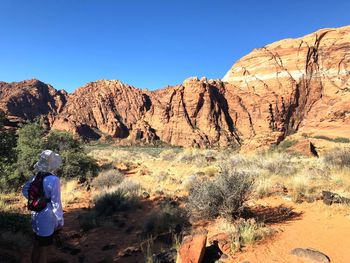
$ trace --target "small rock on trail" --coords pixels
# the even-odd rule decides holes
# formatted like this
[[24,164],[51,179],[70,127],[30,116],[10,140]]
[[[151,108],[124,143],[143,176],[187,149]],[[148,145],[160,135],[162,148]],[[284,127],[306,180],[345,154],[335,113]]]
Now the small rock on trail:
[[327,263],[331,262],[328,256],[323,253],[313,249],[309,248],[305,249],[301,248],[296,248],[291,251],[291,254],[300,257],[304,257],[312,260],[315,262],[323,263]]

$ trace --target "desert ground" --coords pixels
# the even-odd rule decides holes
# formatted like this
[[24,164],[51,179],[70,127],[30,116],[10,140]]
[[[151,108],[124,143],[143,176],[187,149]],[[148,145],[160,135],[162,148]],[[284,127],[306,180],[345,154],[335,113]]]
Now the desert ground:
[[[62,199],[65,215],[65,225],[49,254],[49,262],[173,262],[180,257],[183,244],[189,237],[205,236],[206,247],[201,262],[323,262],[291,254],[292,250],[298,248],[311,248],[326,255],[332,262],[350,262],[350,206],[343,202],[327,204],[322,200],[322,191],[332,191],[345,199],[350,196],[350,151],[346,143],[339,143],[335,148],[323,153],[318,157],[308,157],[288,150],[294,143],[287,143],[266,151],[252,154],[241,154],[232,149],[202,149],[146,146],[120,147],[109,144],[97,144],[86,146],[87,153],[96,159],[100,167],[99,175],[84,182],[61,179]],[[1,234],[0,262],[30,262],[31,232],[10,230]],[[2,214],[15,221],[18,227],[30,229],[25,199],[17,192],[1,195],[0,207]],[[234,191],[219,184],[221,176],[226,173],[230,176],[239,175],[241,185],[233,185],[232,188],[248,183],[239,213],[232,214],[233,209],[227,201]],[[215,191],[220,192],[226,200],[222,201]],[[220,202],[226,202],[226,207],[221,206]],[[202,248],[194,250],[200,254]]]

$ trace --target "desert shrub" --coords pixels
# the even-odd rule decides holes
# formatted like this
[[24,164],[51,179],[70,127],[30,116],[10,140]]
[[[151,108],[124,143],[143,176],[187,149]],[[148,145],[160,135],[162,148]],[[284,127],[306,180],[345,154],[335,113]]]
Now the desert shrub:
[[310,181],[308,177],[302,176],[295,176],[292,181],[291,192],[292,200],[295,202],[300,202],[310,193],[312,189],[310,186]]
[[309,165],[304,168],[304,172],[314,179],[330,179],[331,173],[331,172],[330,168],[323,163],[321,162],[318,163]]
[[254,189],[255,195],[259,198],[261,198],[267,196],[271,193],[273,184],[271,179],[263,177],[256,180],[255,181],[255,191]]
[[125,179],[127,180],[123,180],[119,186],[117,187],[122,190],[126,196],[133,197],[138,197],[140,194],[142,189],[140,184],[129,179]]
[[34,172],[34,164],[38,161],[38,157],[42,150],[43,146],[42,138],[44,135],[44,129],[37,123],[30,123],[22,126],[18,131],[18,136],[17,145],[16,149],[18,154],[17,167],[16,176],[18,179],[19,183],[21,183],[33,176]]
[[195,184],[196,186],[198,179],[199,181],[199,177],[201,177],[198,173],[194,173],[196,174],[193,174],[188,177],[184,180],[183,179],[182,185],[185,190],[190,191],[194,186]]
[[337,137],[333,139],[334,142],[341,143],[350,143],[350,139],[349,138],[341,137]]
[[277,145],[274,145],[270,147],[270,151],[284,152],[285,151],[289,148],[296,144],[297,142],[296,140],[292,140],[286,139],[284,140]]
[[243,220],[238,224],[238,228],[241,244],[244,245],[251,245],[259,241],[272,234],[273,234],[273,230],[266,227],[262,224],[256,223],[255,220]]
[[124,180],[120,185],[107,191],[103,192],[94,198],[95,209],[97,216],[109,216],[116,212],[120,211],[124,211],[129,209],[138,205],[140,190],[141,189],[140,185],[129,180]]
[[43,149],[49,149],[60,154],[62,158],[63,164],[57,172],[59,174],[63,177],[70,178],[78,178],[82,181],[89,177],[95,176],[98,171],[98,167],[95,160],[84,152],[81,142],[73,137],[70,133],[59,131],[52,131],[47,137],[43,139],[42,146]]
[[44,129],[37,123],[30,123],[22,126],[18,131],[18,137],[16,150],[18,154],[16,168],[17,166],[16,172],[12,175],[16,181],[17,185],[19,185],[35,174],[34,165],[38,160],[39,154],[45,149],[49,149],[60,154],[64,163],[57,172],[60,176],[68,178],[78,178],[82,181],[89,177],[97,174],[98,168],[95,160],[84,152],[81,142],[73,138],[71,134],[65,132],[53,131],[46,137],[44,137]]
[[332,138],[325,136],[319,135],[321,136],[314,136],[313,138],[326,140],[329,141],[340,143],[350,143],[350,139],[349,138],[341,137]]
[[121,189],[117,189],[112,192],[105,192],[96,197],[94,201],[95,205],[95,209],[98,216],[109,216],[116,212],[120,211],[124,211],[130,208],[130,200]]
[[196,181],[190,190],[189,195],[188,209],[191,215],[196,218],[211,219],[221,215],[225,217],[232,218],[238,215],[242,212],[245,203],[250,197],[251,192],[253,188],[253,183],[254,181],[251,175],[243,172],[239,172],[235,170],[224,169],[215,180]]
[[248,158],[239,154],[232,154],[226,161],[225,159],[223,163],[220,164],[223,165],[230,165],[233,169],[244,168],[249,168],[253,166],[255,166],[255,162],[250,158]]
[[0,110],[0,170],[2,165],[8,165],[12,164],[16,162],[17,156],[15,151],[16,143],[16,138],[14,133],[9,131],[5,130],[3,126],[4,119],[4,115]]
[[176,158],[177,152],[172,149],[165,149],[167,150],[163,150],[159,155],[159,157],[163,160],[168,161],[172,161]]
[[334,149],[329,151],[324,155],[324,159],[323,159],[325,163],[333,166],[337,166],[343,168],[349,168],[350,166],[350,148],[336,148]]
[[93,181],[92,185],[98,189],[109,188],[119,185],[124,179],[124,175],[121,173],[116,169],[109,169],[105,171],[102,171]]
[[258,223],[253,219],[243,220],[245,219],[241,219],[234,223],[228,221],[224,221],[220,226],[220,230],[228,234],[229,238],[229,242],[231,250],[234,251],[239,250],[242,246],[251,245],[266,238],[267,237],[273,235],[275,232],[275,230],[266,226],[262,223]]
[[177,155],[176,161],[180,163],[191,163],[197,166],[203,166],[207,164],[207,162],[205,158],[204,152],[198,149],[187,149]]
[[266,170],[270,173],[281,175],[291,175],[295,174],[298,170],[298,166],[297,163],[292,160],[292,156],[288,154],[273,154],[275,155],[267,156],[261,156],[259,162],[257,162],[259,167]]
[[60,153],[65,151],[76,152],[81,152],[83,149],[81,143],[70,134],[71,133],[60,131],[52,131],[44,140],[44,148],[52,150],[52,151]]
[[88,156],[83,152],[73,152],[65,151],[60,153],[63,161],[61,168],[56,172],[63,177],[70,178],[77,178],[81,181],[85,181],[88,178],[92,177],[96,175],[98,171],[98,167],[95,161],[92,157]]
[[180,232],[185,226],[189,225],[186,210],[170,204],[166,204],[161,207],[159,211],[152,212],[145,220],[143,228],[143,233],[148,236],[158,236],[156,235],[172,232],[170,233]]

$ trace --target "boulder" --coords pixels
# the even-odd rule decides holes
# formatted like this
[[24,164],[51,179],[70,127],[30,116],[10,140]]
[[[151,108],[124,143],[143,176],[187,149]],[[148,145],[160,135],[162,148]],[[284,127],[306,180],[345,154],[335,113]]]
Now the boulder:
[[203,259],[205,251],[206,244],[207,238],[207,234],[202,233],[204,234],[197,234],[193,236],[188,236],[184,238],[179,250],[178,249],[178,254],[177,258],[176,263],[201,263]]
[[350,199],[348,198],[343,197],[336,193],[331,192],[327,191],[322,191],[322,196],[323,202],[327,205],[332,205],[334,203],[338,203],[350,205]]
[[305,249],[301,248],[296,248],[289,252],[293,255],[300,257],[307,258],[314,261],[314,262],[323,263],[327,263],[331,262],[328,256],[323,253],[313,249],[309,248]]

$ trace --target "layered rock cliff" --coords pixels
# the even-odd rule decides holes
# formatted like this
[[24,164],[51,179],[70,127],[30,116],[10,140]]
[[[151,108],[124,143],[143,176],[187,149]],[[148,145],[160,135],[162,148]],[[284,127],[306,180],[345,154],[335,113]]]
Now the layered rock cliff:
[[230,145],[239,143],[239,137],[236,133],[234,125],[228,110],[228,104],[225,98],[225,89],[221,81],[215,82],[200,81],[195,78],[190,78],[181,85],[170,87],[153,92],[143,91],[117,81],[108,81],[104,80],[90,83],[69,95],[67,104],[55,121],[52,128],[56,129],[67,130],[87,138],[99,138],[103,136],[110,136],[117,139],[126,139],[130,141],[152,142],[159,140],[175,145],[192,146]]
[[49,85],[34,80],[17,83],[0,83],[0,106],[14,122],[33,119],[40,115],[48,115],[52,129],[67,130],[88,139],[97,139],[103,137],[111,137],[119,141],[151,143],[160,140],[173,145],[206,147],[211,146],[241,146],[252,149],[280,142],[289,134],[298,133],[312,136],[319,135],[350,138],[350,26],[336,29],[324,29],[301,38],[282,40],[255,50],[235,63],[222,80],[212,80],[192,78],[187,79],[181,84],[154,91],[141,90],[118,81],[104,80],[89,83],[68,95],[63,91],[57,91]]
[[350,26],[336,29],[324,29],[301,38],[293,39],[285,39],[255,50],[235,63],[223,79],[227,88],[236,93],[242,92],[246,93],[242,100],[251,117],[252,125],[248,132],[253,132],[254,136],[249,136],[249,139],[258,138],[262,143],[272,132],[277,141],[294,132],[323,135],[334,137],[339,136],[350,137],[350,80]]
[[5,112],[9,126],[15,126],[26,121],[32,121],[40,116],[44,116],[51,122],[53,122],[54,117],[63,110],[66,102],[67,93],[63,90],[55,90],[52,86],[35,79],[18,82],[11,82],[13,83],[0,82],[0,109]]

